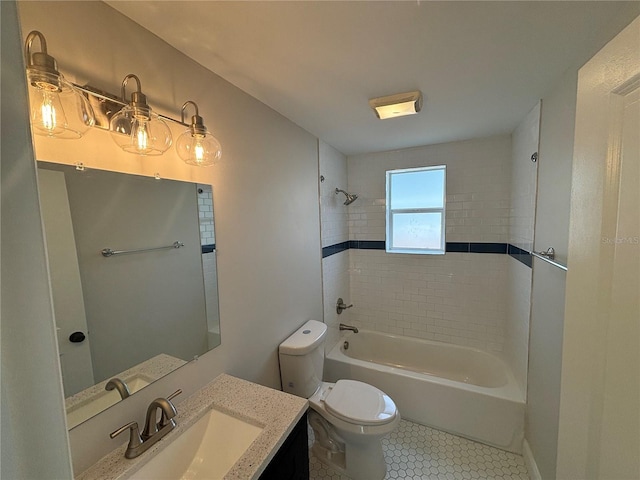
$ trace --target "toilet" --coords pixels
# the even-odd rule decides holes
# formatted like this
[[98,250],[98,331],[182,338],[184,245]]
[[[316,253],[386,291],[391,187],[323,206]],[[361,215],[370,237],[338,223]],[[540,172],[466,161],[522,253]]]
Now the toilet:
[[309,320],[279,346],[279,356],[282,385],[285,392],[308,399],[311,407],[308,417],[315,438],[311,451],[321,462],[356,480],[380,480],[384,478],[386,471],[381,439],[396,428],[400,420],[400,415],[392,399],[382,391],[368,384],[352,380],[340,380],[335,383],[322,382],[324,360],[324,344],[327,328],[323,322]]

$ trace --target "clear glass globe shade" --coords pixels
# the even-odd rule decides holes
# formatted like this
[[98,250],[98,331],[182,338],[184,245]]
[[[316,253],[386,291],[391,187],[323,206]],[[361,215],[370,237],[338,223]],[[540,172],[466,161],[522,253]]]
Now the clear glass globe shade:
[[204,134],[195,134],[189,129],[180,135],[176,142],[176,150],[181,159],[187,164],[195,166],[211,166],[221,158],[222,152],[221,144],[211,133],[207,132]]
[[110,119],[110,131],[111,137],[117,145],[125,151],[129,153],[152,156],[162,154],[170,148],[172,141],[170,130],[166,123],[153,112],[148,112],[146,116],[142,115],[134,108],[130,106],[125,106],[115,115]]
[[68,139],[77,139],[87,132],[95,123],[94,113],[86,97],[60,76],[35,71],[28,68],[27,73],[28,79],[31,123],[34,133],[44,136]]

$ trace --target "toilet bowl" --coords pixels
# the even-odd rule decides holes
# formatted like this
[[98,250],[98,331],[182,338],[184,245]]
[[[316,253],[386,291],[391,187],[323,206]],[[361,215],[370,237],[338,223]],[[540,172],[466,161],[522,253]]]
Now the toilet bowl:
[[323,347],[327,325],[310,319],[279,346],[279,354],[283,391],[307,398],[310,404],[309,421],[314,433],[314,442],[310,451],[321,461],[330,467],[356,480],[382,480],[386,472],[381,439],[396,428],[400,420],[400,415],[392,399],[374,386],[354,380],[340,380],[335,383],[322,382],[323,359]]

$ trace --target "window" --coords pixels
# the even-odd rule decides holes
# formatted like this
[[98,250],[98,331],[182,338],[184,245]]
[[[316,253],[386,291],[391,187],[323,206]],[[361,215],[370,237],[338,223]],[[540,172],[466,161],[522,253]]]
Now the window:
[[386,251],[392,253],[433,254],[445,254],[445,181],[446,166],[427,167],[387,171],[386,176]]

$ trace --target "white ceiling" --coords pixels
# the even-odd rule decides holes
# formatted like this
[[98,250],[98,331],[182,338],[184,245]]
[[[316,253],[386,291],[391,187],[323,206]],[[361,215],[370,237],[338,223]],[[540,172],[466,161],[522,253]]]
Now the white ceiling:
[[[346,154],[380,151],[459,140],[510,132],[567,68],[579,66],[637,13],[638,2],[567,2],[559,1],[491,2],[371,1],[349,2],[311,1],[282,2],[170,1],[110,1],[106,2],[193,59]],[[368,107],[369,98],[420,89],[425,97],[423,110],[419,115],[380,121]]]

